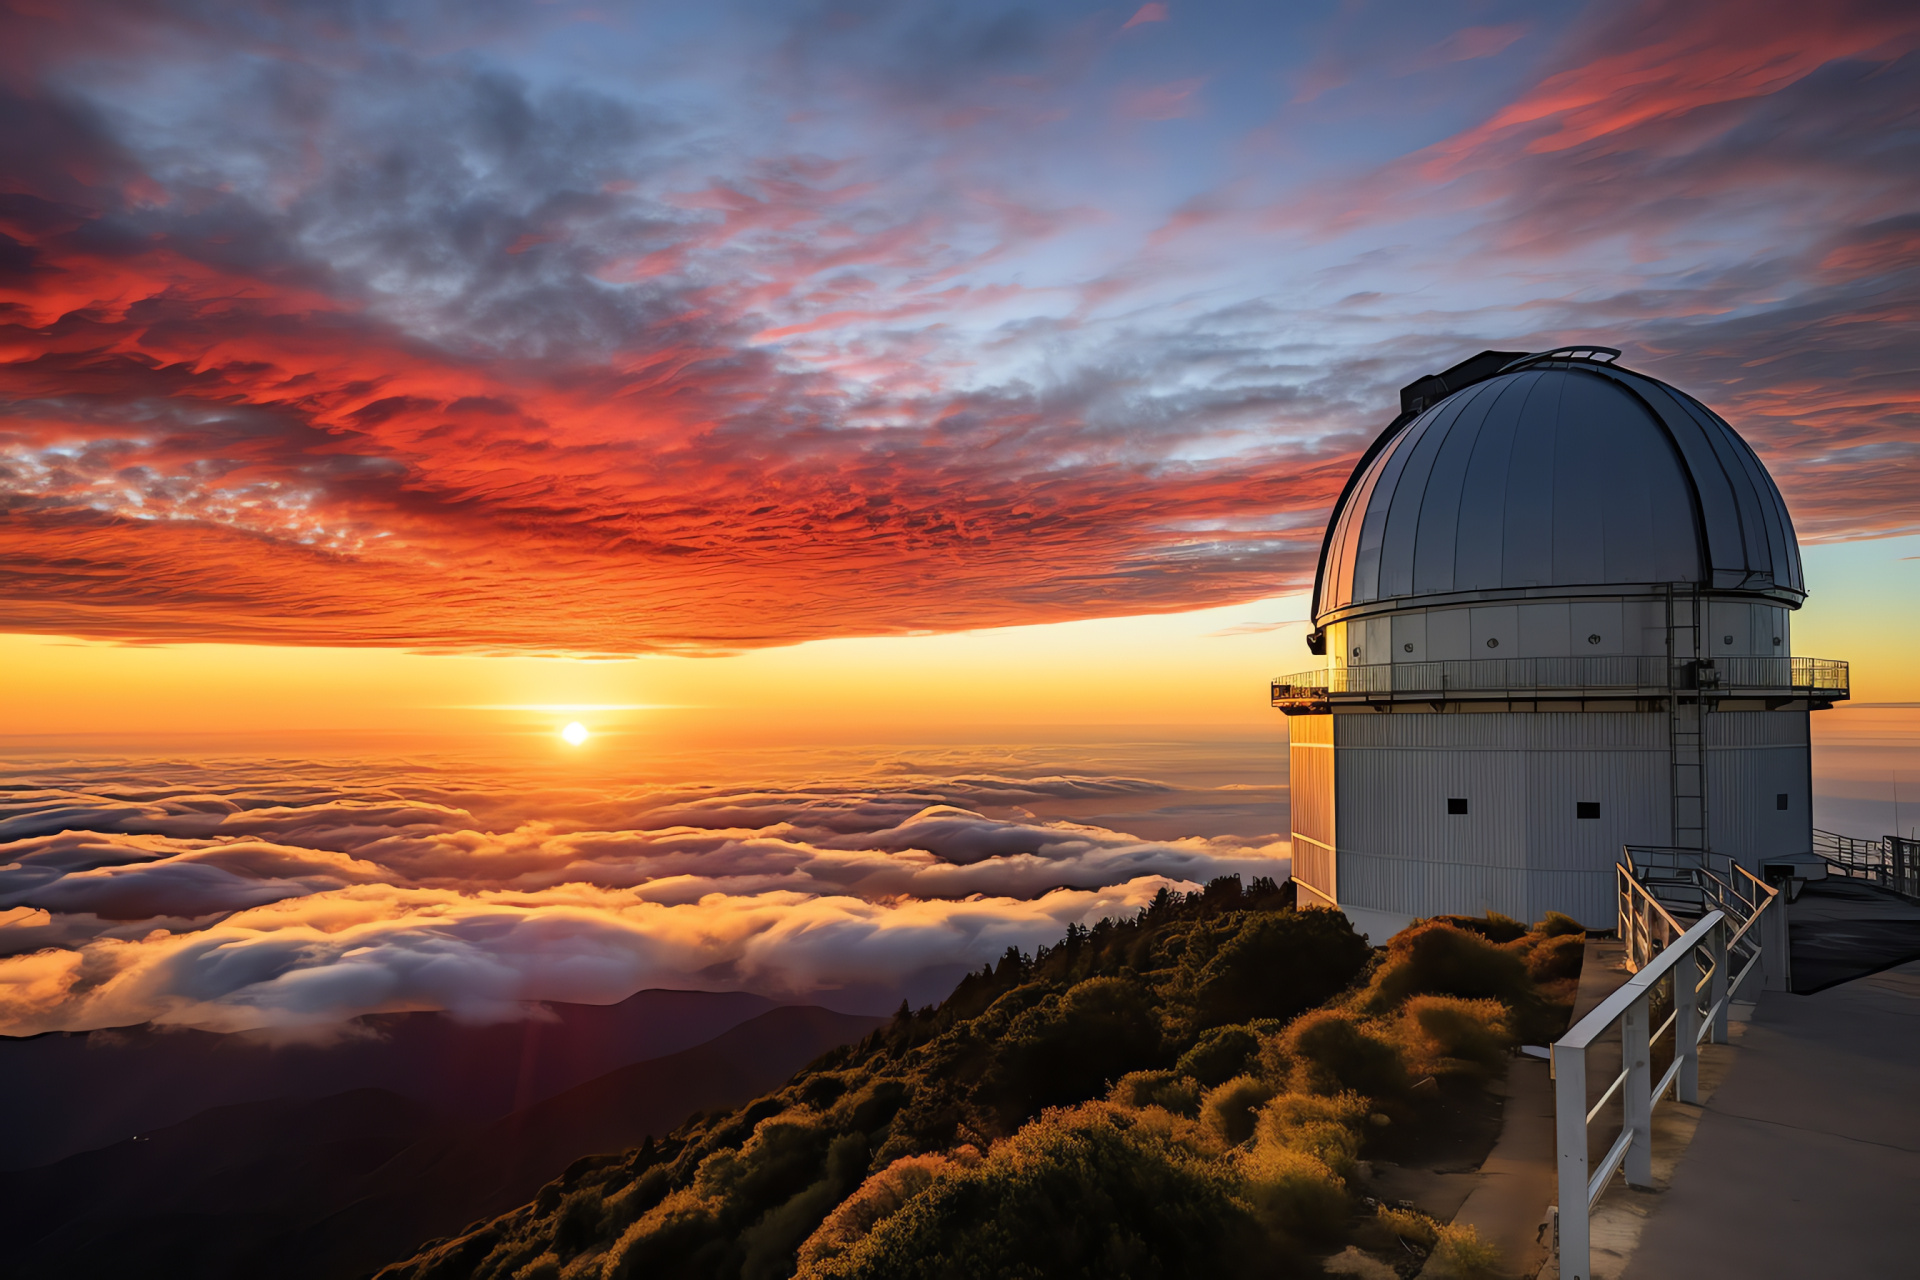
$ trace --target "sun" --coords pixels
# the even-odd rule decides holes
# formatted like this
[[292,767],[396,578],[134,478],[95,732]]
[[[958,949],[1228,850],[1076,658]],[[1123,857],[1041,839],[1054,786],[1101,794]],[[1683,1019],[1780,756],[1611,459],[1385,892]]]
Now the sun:
[[589,730],[579,721],[569,723],[560,731],[560,735],[565,741],[574,746],[578,746],[584,743],[590,736]]

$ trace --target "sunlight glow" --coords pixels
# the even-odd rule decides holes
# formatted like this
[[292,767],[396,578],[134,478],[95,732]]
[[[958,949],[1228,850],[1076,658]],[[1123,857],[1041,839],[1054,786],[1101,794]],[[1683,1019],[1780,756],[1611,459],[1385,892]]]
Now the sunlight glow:
[[560,736],[571,745],[578,746],[584,743],[590,735],[588,729],[578,721],[568,723],[561,731]]

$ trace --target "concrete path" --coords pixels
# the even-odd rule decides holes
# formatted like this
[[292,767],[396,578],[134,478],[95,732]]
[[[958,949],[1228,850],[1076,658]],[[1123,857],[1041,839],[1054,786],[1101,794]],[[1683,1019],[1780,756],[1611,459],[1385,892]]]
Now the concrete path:
[[[1546,1259],[1551,1245],[1549,1207],[1557,1197],[1553,1087],[1548,1063],[1540,1059],[1516,1058],[1500,1088],[1505,1097],[1500,1138],[1482,1165],[1470,1176],[1470,1189],[1452,1222],[1473,1227],[1482,1239],[1501,1251],[1504,1275],[1534,1277]],[[1614,939],[1590,938],[1586,942],[1581,975],[1570,1025],[1579,1021],[1626,980],[1623,945]],[[1440,1275],[1439,1264],[1430,1262],[1420,1275]]]
[[1912,1229],[1914,1188],[1920,1185],[1920,962],[1807,996],[1770,992],[1762,997],[1724,1079],[1703,1109],[1693,1140],[1655,1201],[1623,1273],[1624,1280],[1695,1280],[1726,1275],[1751,1280],[1802,1280],[1811,1276],[1920,1276],[1920,1248]]
[[1807,883],[1788,909],[1792,986],[1797,993],[1808,994],[1920,959],[1920,904],[1866,882],[1835,877]]

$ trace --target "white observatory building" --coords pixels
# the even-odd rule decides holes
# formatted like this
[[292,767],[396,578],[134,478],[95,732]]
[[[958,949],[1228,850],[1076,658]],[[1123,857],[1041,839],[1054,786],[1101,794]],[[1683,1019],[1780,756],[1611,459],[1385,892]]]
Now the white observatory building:
[[1615,866],[1625,845],[1665,846],[1727,854],[1760,875],[1762,860],[1811,853],[1809,714],[1848,696],[1847,664],[1791,657],[1791,617],[1806,595],[1796,538],[1784,501],[1757,455],[1725,421],[1682,391],[1613,364],[1617,350],[1584,346],[1536,354],[1488,351],[1402,389],[1402,411],[1361,457],[1331,516],[1320,555],[1308,646],[1326,665],[1272,682],[1272,703],[1289,717],[1292,856],[1302,901],[1336,906],[1378,942],[1419,916],[1497,911],[1527,922],[1556,909],[1598,928],[1615,921]]

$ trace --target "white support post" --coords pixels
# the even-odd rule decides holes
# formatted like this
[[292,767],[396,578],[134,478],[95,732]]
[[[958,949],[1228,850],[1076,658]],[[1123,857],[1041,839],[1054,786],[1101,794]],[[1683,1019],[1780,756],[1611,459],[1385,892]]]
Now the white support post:
[[1710,933],[1710,951],[1713,963],[1712,977],[1709,989],[1709,1003],[1714,1009],[1710,1039],[1714,1044],[1725,1044],[1729,1042],[1730,1011],[1728,966],[1730,961],[1728,942],[1729,925],[1724,921]]
[[1762,951],[1761,966],[1764,976],[1762,989],[1768,991],[1791,991],[1789,935],[1785,896],[1781,893],[1767,901],[1764,907],[1765,918],[1759,931]]
[[1559,1280],[1589,1280],[1590,1258],[1590,1227],[1588,1207],[1588,1181],[1586,1050],[1555,1047],[1553,1061],[1556,1095],[1555,1117],[1558,1177]]
[[1623,1067],[1626,1077],[1621,1086],[1623,1126],[1632,1136],[1623,1161],[1628,1185],[1639,1190],[1652,1187],[1651,1160],[1651,1134],[1652,1084],[1649,1041],[1652,989],[1650,985],[1633,1000],[1621,1018]]
[[1701,977],[1699,961],[1701,950],[1696,947],[1673,969],[1675,1012],[1675,1050],[1681,1064],[1675,1078],[1676,1101],[1697,1105],[1699,1098],[1699,1084],[1698,1036],[1700,1025],[1699,983]]

